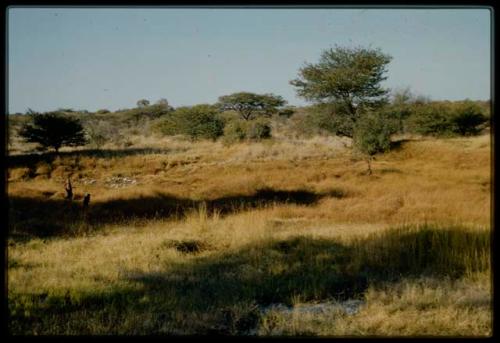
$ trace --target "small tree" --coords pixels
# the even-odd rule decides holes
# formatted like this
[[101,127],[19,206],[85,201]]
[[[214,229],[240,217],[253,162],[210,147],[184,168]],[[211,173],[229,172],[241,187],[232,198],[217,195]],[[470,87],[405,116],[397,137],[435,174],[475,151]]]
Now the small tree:
[[137,107],[142,108],[149,106],[150,102],[151,101],[144,99],[142,99],[137,101]]
[[387,152],[390,148],[390,136],[394,133],[395,129],[394,122],[377,113],[369,113],[362,116],[357,122],[355,127],[353,140],[355,149],[366,157],[368,168],[367,172],[370,176],[372,174],[371,163],[374,155],[381,152]]
[[255,114],[264,115],[270,115],[277,112],[278,108],[284,106],[287,102],[280,96],[269,94],[261,94],[263,95],[247,92],[239,92],[224,96],[219,97],[218,105],[221,111],[232,110],[237,111],[243,120],[250,120]]
[[85,134],[82,126],[79,120],[63,116],[57,112],[50,112],[46,113],[33,115],[33,119],[32,123],[23,124],[18,134],[25,139],[25,141],[39,144],[43,150],[49,148],[53,148],[57,153],[62,146],[78,146],[86,144]]
[[[347,117],[354,124],[364,110],[372,110],[384,105],[387,101],[388,90],[381,87],[381,82],[385,80],[386,65],[390,62],[391,56],[382,53],[379,49],[337,47],[333,49],[329,49],[322,52],[319,62],[315,64],[307,64],[299,70],[299,78],[290,81],[291,84],[297,88],[297,94],[310,102],[334,104],[336,111],[334,115]],[[345,135],[352,137],[352,131],[347,131]]]

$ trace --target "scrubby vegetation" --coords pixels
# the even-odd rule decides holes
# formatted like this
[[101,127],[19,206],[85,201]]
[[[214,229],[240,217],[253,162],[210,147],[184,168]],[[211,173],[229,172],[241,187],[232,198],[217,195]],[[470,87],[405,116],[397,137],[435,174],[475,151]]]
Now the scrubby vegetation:
[[[153,104],[147,99],[138,100],[136,108],[94,112],[59,108],[56,115],[67,123],[81,123],[81,128],[70,136],[86,146],[51,145],[57,152],[33,153],[39,141],[21,139],[32,119],[53,114],[9,115],[8,198],[8,327],[12,334],[171,334],[380,336],[488,336],[492,334],[490,235],[491,182],[490,103],[468,100],[456,102],[432,101],[404,90],[391,93],[380,87],[389,57],[378,50],[336,48],[324,52],[318,64],[307,64],[292,83],[313,105],[299,108],[287,107],[281,96],[242,92],[220,97],[218,103],[173,108],[165,98]],[[73,185],[74,199],[65,199],[64,184],[69,177]],[[91,194],[90,204],[84,205],[84,194]],[[354,86],[347,94],[340,89],[349,85]]]
[[222,135],[224,124],[222,119],[218,118],[218,112],[214,106],[208,105],[198,105],[191,107],[183,107],[177,108],[174,112],[162,119],[162,121],[158,124],[162,133],[169,135],[185,135],[193,139],[200,139],[202,138],[215,140]]

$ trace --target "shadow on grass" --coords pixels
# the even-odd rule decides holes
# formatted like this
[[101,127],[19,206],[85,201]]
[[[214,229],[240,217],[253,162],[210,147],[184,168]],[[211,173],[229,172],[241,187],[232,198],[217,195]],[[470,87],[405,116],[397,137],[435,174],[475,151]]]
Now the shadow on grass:
[[[142,334],[219,334],[242,335],[258,326],[261,307],[274,303],[291,304],[295,301],[322,301],[334,299],[361,298],[369,285],[386,284],[424,275],[435,278],[458,278],[469,272],[484,270],[489,267],[489,233],[455,228],[424,227],[419,229],[405,228],[389,231],[347,244],[329,239],[315,239],[308,237],[296,237],[284,240],[263,241],[246,246],[237,251],[217,252],[186,259],[175,265],[159,261],[159,271],[154,273],[130,270],[124,274],[123,280],[130,288],[116,289],[104,294],[54,296],[27,294],[11,300],[10,307],[15,314],[9,322],[18,333],[29,333],[35,328],[41,333],[71,333],[88,334],[95,333]],[[24,314],[25,304],[35,310],[27,318]],[[159,249],[169,249],[166,245],[159,244]],[[94,326],[86,324],[91,318]]]
[[402,150],[405,144],[412,141],[416,141],[413,139],[398,139],[400,140],[391,141],[390,144],[390,150],[393,151],[398,151]]
[[74,233],[80,227],[87,225],[95,227],[106,224],[136,219],[171,218],[181,218],[188,212],[202,208],[210,215],[215,212],[221,215],[279,204],[287,204],[312,205],[322,198],[328,196],[340,198],[346,194],[339,190],[319,194],[304,190],[298,190],[286,191],[266,188],[258,190],[253,194],[230,196],[206,200],[194,200],[161,194],[129,199],[117,199],[104,202],[92,202],[85,219],[81,203],[77,202],[70,203],[62,199],[51,199],[20,197],[9,197],[9,225],[11,237],[21,239],[23,232],[27,238],[31,235],[41,237],[47,237]]
[[14,168],[23,167],[34,168],[37,163],[42,162],[51,163],[58,157],[64,158],[81,157],[107,158],[116,157],[123,157],[150,154],[165,154],[173,151],[169,149],[149,148],[128,148],[126,149],[89,149],[70,151],[69,152],[65,151],[57,153],[53,152],[36,153],[13,155],[7,156],[7,163],[9,168]]

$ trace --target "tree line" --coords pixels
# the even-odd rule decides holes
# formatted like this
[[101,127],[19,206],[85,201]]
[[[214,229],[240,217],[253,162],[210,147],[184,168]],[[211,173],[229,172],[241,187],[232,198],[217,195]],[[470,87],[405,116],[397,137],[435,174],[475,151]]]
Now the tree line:
[[[466,101],[458,103],[432,102],[424,98],[415,96],[407,89],[394,93],[390,98],[390,90],[382,87],[382,82],[386,80],[387,66],[393,58],[378,49],[336,46],[322,52],[317,63],[307,63],[299,69],[297,77],[290,81],[298,96],[311,103],[307,117],[307,124],[315,126],[335,135],[351,137],[357,150],[368,156],[368,166],[372,155],[390,149],[390,136],[399,132],[411,132],[426,135],[450,136],[455,135],[473,135],[479,133],[489,119],[482,108],[476,102]],[[219,97],[217,104],[204,104],[187,107],[173,108],[165,98],[152,105],[147,99],[138,100],[136,108],[126,112],[137,121],[144,117],[159,119],[157,125],[160,131],[167,135],[183,134],[193,139],[216,139],[223,135],[228,143],[245,139],[262,139],[271,137],[270,118],[274,116],[289,118],[296,112],[281,96],[273,94],[257,94],[249,92],[239,92]],[[30,110],[31,121],[22,126],[18,134],[28,142],[37,143],[41,149],[53,148],[57,152],[61,146],[75,146],[87,144],[88,139],[79,120],[64,115],[59,111],[39,113]],[[227,112],[236,113],[239,118],[228,118]],[[106,110],[99,110],[98,114],[110,113]]]

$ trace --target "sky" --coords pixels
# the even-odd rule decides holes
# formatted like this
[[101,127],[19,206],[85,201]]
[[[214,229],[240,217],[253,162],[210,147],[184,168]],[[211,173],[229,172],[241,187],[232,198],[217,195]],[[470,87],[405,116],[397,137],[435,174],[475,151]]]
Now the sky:
[[148,99],[153,103],[164,97],[175,107],[216,102],[218,97],[240,91],[281,94],[290,105],[303,106],[308,102],[296,96],[295,88],[290,83],[304,63],[317,63],[322,51],[337,46],[379,48],[394,59],[387,66],[387,79],[382,86],[395,90],[409,87],[413,93],[437,100],[486,100],[490,98],[491,13],[488,8],[436,9],[374,9],[308,8],[294,9],[204,8],[30,8],[10,7],[7,12],[8,84],[8,113],[25,112],[30,108],[36,111],[48,111],[60,108],[95,111],[99,109],[115,110],[135,107],[138,99]]

